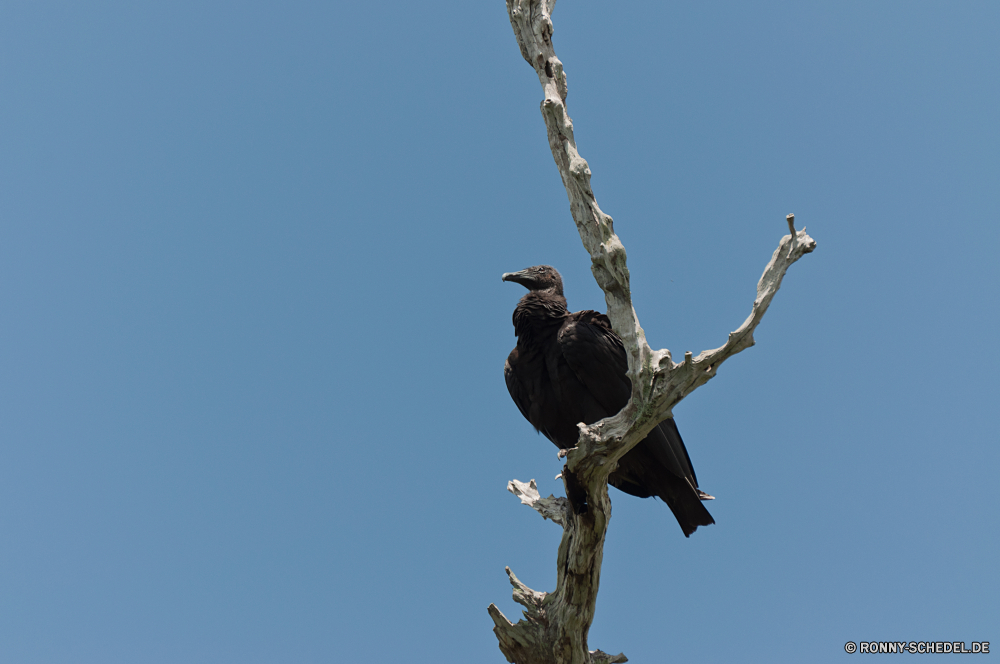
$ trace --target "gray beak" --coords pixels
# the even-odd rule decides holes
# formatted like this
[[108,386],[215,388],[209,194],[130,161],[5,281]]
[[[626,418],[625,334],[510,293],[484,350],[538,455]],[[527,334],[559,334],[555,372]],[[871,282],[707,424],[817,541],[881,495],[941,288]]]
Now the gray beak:
[[508,281],[524,285],[526,281],[531,281],[530,273],[533,268],[527,268],[521,271],[504,273],[502,276],[502,281]]

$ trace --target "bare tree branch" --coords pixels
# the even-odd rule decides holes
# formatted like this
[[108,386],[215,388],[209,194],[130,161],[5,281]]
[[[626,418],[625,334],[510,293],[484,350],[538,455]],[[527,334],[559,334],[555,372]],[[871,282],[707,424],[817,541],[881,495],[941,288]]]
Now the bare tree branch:
[[612,218],[600,209],[590,185],[591,168],[578,152],[565,102],[567,93],[566,75],[553,47],[551,13],[556,0],[507,0],[508,14],[524,59],[533,67],[543,88],[542,114],[546,124],[549,144],[569,199],[571,213],[592,264],[592,271],[605,296],[610,319],[627,352],[632,391],[630,403],[619,414],[590,425],[580,424],[580,441],[568,454],[563,480],[586,492],[589,510],[576,515],[564,499],[539,497],[535,483],[510,482],[507,488],[527,504],[565,528],[557,559],[558,580],[555,592],[548,594],[530,590],[507,569],[514,591],[514,600],[526,607],[525,618],[513,626],[492,603],[489,608],[501,649],[508,661],[523,664],[625,662],[626,657],[587,651],[587,633],[593,618],[610,507],[606,481],[620,458],[646,437],[652,428],[671,415],[674,405],[714,376],[723,361],[754,344],[753,335],[791,263],[815,249],[816,243],[803,230],[795,231],[793,214],[787,217],[790,234],[782,238],[760,280],[750,315],[719,349],[702,351],[696,358],[687,352],[683,361],[675,364],[668,349],[654,351],[649,347],[632,304],[625,250],[614,231]]
[[525,607],[524,619],[513,625],[493,603],[487,609],[495,624],[494,630],[501,650],[509,662],[521,664],[590,664],[628,661],[624,655],[611,656],[599,650],[592,652],[587,651],[587,635],[593,619],[603,552],[603,543],[610,507],[606,483],[601,492],[604,501],[599,505],[591,505],[589,511],[580,515],[574,514],[566,498],[541,498],[533,479],[528,484],[514,480],[508,484],[508,490],[545,517],[563,525],[564,530],[557,554],[557,588],[552,594],[534,591],[521,582],[508,567],[506,571],[513,589],[513,600]]

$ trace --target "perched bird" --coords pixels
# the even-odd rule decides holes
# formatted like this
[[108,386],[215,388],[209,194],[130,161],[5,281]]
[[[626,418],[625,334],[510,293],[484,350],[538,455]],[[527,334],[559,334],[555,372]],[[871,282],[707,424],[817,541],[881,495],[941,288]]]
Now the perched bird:
[[[505,378],[510,395],[525,418],[560,449],[576,447],[579,434],[577,423],[590,424],[617,413],[627,404],[631,394],[631,382],[627,375],[627,359],[622,340],[615,334],[606,315],[589,310],[570,313],[567,308],[561,276],[552,266],[542,265],[502,275],[502,280],[520,284],[528,289],[514,310],[513,323],[518,343],[505,362]],[[619,460],[618,467],[609,477],[609,484],[631,495],[641,497],[657,496],[669,506],[687,537],[699,526],[713,524],[714,520],[701,501],[713,498],[700,491],[687,451],[672,417],[656,426],[648,436]],[[579,501],[570,495],[575,507]]]

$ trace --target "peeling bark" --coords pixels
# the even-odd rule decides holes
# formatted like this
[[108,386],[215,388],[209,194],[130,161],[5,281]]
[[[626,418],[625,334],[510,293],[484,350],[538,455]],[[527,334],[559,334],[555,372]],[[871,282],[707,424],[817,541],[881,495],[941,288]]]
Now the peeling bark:
[[525,607],[524,618],[513,625],[492,603],[489,608],[501,650],[509,662],[521,664],[584,664],[628,661],[622,653],[615,656],[587,649],[587,636],[593,617],[599,584],[604,540],[611,511],[606,481],[619,459],[641,441],[655,425],[672,415],[672,407],[715,375],[723,361],[754,344],[753,335],[790,265],[817,247],[804,230],[795,231],[793,214],[786,217],[790,233],[781,239],[758,284],[751,313],[721,347],[698,354],[686,353],[682,362],[674,362],[668,349],[650,349],[632,304],[625,250],[613,229],[613,220],[599,208],[590,184],[591,168],[578,152],[565,102],[567,93],[566,75],[553,47],[551,13],[556,0],[507,0],[508,14],[523,57],[534,69],[543,88],[542,115],[546,124],[549,144],[569,199],[571,213],[592,263],[592,273],[605,294],[609,317],[627,352],[632,391],[630,402],[618,414],[588,426],[581,423],[579,444],[567,452],[567,467],[587,494],[588,512],[576,515],[565,498],[540,498],[534,482],[511,481],[507,488],[533,509],[564,528],[557,556],[557,587],[551,594],[530,590],[507,568],[515,601]]

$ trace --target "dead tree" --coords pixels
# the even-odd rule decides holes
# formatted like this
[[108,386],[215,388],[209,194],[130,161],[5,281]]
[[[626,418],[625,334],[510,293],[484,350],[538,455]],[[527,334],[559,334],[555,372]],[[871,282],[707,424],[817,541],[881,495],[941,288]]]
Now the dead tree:
[[541,498],[533,479],[528,483],[510,481],[507,489],[541,514],[565,529],[557,554],[557,586],[551,594],[528,589],[507,567],[514,600],[525,607],[524,619],[513,625],[493,603],[489,607],[500,649],[509,661],[519,664],[580,664],[626,662],[626,656],[588,650],[587,637],[594,613],[610,509],[607,480],[618,460],[642,440],[656,424],[671,416],[673,406],[713,377],[725,359],[755,344],[752,336],[790,265],[817,245],[804,231],[794,229],[794,215],[786,216],[790,234],[783,236],[760,280],[750,315],[719,349],[702,351],[696,358],[688,351],[681,362],[673,362],[670,351],[650,349],[632,305],[625,249],[613,230],[612,219],[599,208],[591,188],[589,164],[579,155],[566,105],[567,84],[562,64],[553,50],[551,13],[556,0],[506,0],[508,13],[522,56],[534,69],[545,93],[540,109],[546,124],[549,144],[569,198],[571,214],[592,262],[592,273],[605,294],[608,316],[626,348],[632,389],[631,400],[621,412],[591,425],[580,424],[579,444],[568,452],[565,463],[587,494],[588,511],[576,515],[565,498]]

